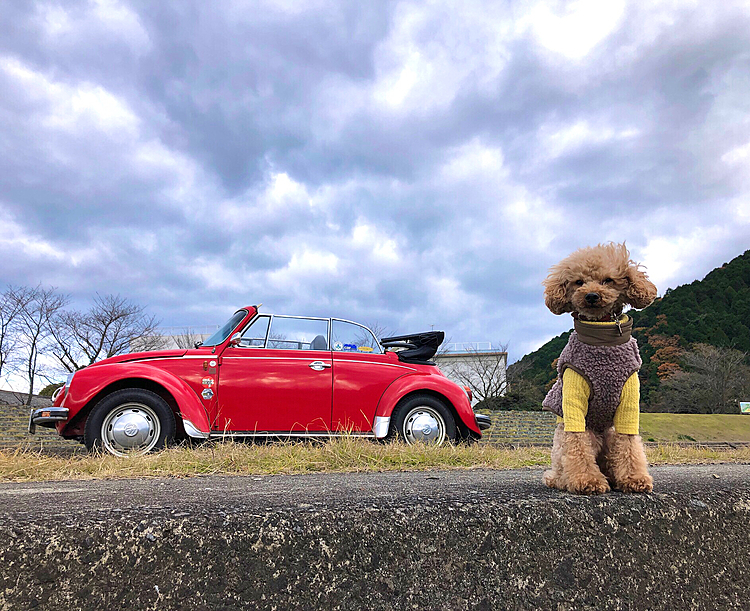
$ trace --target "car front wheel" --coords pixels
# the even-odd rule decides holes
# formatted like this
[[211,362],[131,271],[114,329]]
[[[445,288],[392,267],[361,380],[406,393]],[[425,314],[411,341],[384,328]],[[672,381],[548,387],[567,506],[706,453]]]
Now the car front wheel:
[[430,395],[415,395],[404,400],[394,411],[390,425],[389,437],[402,439],[411,445],[419,442],[429,444],[441,445],[447,441],[451,442],[456,440],[456,425],[452,414],[442,401]]
[[153,392],[142,389],[123,389],[104,397],[95,407],[86,422],[84,433],[84,442],[89,451],[100,450],[119,457],[142,455],[154,450],[162,449],[174,440],[176,426],[173,412],[164,400]]

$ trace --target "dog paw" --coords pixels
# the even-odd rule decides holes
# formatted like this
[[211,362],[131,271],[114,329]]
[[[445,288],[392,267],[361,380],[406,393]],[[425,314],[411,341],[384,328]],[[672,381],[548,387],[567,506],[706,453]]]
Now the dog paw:
[[587,477],[579,477],[568,481],[567,490],[572,493],[581,494],[602,494],[610,491],[610,487],[606,479],[602,476],[599,477],[593,476]]
[[558,489],[564,489],[564,486],[561,485],[559,474],[553,470],[549,469],[544,472],[543,477],[543,483],[547,486],[551,488]]
[[629,477],[616,483],[615,488],[623,492],[644,493],[653,491],[653,478],[649,475],[643,475],[641,476],[637,476]]

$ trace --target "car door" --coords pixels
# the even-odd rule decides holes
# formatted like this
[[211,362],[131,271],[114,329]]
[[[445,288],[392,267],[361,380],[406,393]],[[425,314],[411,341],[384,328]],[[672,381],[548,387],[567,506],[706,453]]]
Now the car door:
[[242,333],[243,340],[237,345],[228,345],[221,357],[216,422],[216,428],[232,432],[317,432],[330,430],[332,395],[332,358],[328,347],[329,319],[277,316],[256,317]]
[[333,349],[333,397],[332,430],[337,431],[342,430],[356,432],[371,431],[379,399],[386,389],[395,379],[414,370],[409,365],[404,365],[382,353],[382,348],[370,330],[363,326],[352,322],[332,318],[331,335],[331,345]]

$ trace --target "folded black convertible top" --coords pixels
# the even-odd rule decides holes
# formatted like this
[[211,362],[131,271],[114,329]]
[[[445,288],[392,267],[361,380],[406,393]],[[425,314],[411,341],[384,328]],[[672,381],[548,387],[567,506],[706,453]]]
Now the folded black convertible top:
[[403,348],[398,353],[399,360],[404,362],[424,364],[434,364],[430,360],[436,353],[443,340],[445,335],[443,331],[432,331],[420,333],[390,337],[381,339],[380,342],[384,348]]

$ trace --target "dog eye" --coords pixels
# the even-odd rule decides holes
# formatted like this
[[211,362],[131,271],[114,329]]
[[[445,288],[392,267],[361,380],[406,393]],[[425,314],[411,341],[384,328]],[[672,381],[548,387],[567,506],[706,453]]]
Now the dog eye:
[[611,278],[607,278],[602,281],[602,284],[609,284],[613,282],[613,279]]
[[582,286],[584,284],[583,280],[578,280],[574,283],[578,286]]

